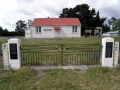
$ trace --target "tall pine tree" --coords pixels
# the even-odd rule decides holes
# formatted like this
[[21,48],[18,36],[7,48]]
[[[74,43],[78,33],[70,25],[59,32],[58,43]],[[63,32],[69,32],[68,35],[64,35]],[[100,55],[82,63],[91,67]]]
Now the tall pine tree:
[[81,32],[83,36],[84,33],[85,28],[86,29],[90,29],[94,30],[96,26],[97,27],[102,27],[104,22],[106,19],[107,18],[100,18],[99,11],[96,13],[95,9],[93,7],[90,11],[90,6],[87,5],[89,4],[84,4],[80,5],[77,5],[73,8],[63,8],[62,13],[61,12],[59,16],[60,18],[64,17],[75,18],[73,17],[78,18],[79,18],[80,21],[82,25],[81,29],[83,30]]

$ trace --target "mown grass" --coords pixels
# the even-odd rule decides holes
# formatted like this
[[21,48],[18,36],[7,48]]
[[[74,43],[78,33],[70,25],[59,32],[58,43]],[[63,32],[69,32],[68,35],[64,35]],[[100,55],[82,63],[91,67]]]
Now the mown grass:
[[[36,45],[42,44],[46,44],[44,45],[51,44],[101,44],[102,40],[102,38],[94,37],[88,37],[84,38],[86,37],[83,37],[79,38],[48,38],[34,39],[30,38],[30,39],[21,38],[17,38],[21,40],[21,44],[24,45],[22,44],[29,45],[27,44],[31,45],[35,44],[34,45],[38,44]],[[11,39],[9,38],[0,38],[0,43],[7,43],[8,39]],[[120,43],[120,36],[118,37],[112,37],[116,40],[114,41],[119,41]]]
[[[88,47],[88,44],[100,44],[101,40],[101,38],[95,38],[91,37],[93,38],[53,38],[37,39],[30,39],[20,38],[21,42],[21,45],[41,45],[41,44],[44,45],[39,48],[39,46],[33,46],[29,48],[26,46],[28,48],[27,50],[27,52],[29,52],[30,51],[33,53],[31,53],[30,53],[28,57],[27,54],[28,56],[28,53],[25,54],[23,58],[25,63],[27,61],[29,61],[25,58],[27,57],[28,59],[32,55],[35,56],[30,58],[32,59],[36,59],[34,58],[38,57],[36,53],[34,53],[36,55],[34,55],[33,54],[34,51],[41,52],[43,53],[43,51],[45,52],[46,51],[45,49],[48,49],[47,50],[48,51],[46,52],[50,52],[48,55],[51,53],[59,53],[60,55],[59,56],[62,57],[60,56],[61,54],[61,52],[60,54],[58,50],[59,49],[52,49],[58,47],[58,44],[61,44],[66,45],[67,48],[74,48],[74,50],[72,49],[71,51],[70,49],[66,50],[66,53],[68,53],[65,58],[69,57],[67,58],[69,59],[65,59],[69,62],[70,60],[71,62],[70,57],[72,60],[71,56],[73,55],[73,58],[77,58],[74,56],[77,56],[72,54],[74,53],[75,54],[79,54],[78,57],[80,56],[77,61],[78,61],[82,62],[79,60],[83,58],[81,55],[79,50],[83,50],[81,48],[85,46],[80,44],[87,44],[87,47],[84,48],[90,48],[91,46]],[[0,38],[0,42],[5,42],[6,40],[6,43],[8,39],[6,38]],[[48,48],[41,48],[46,45],[47,45]],[[60,62],[60,58],[59,57],[57,58],[58,60],[56,61]],[[45,58],[49,56],[44,56]],[[31,60],[34,61],[38,61],[36,60]],[[25,52],[25,48],[23,49]],[[69,56],[67,55],[70,54]],[[31,63],[30,61],[29,64]],[[77,45],[77,49],[76,47]],[[29,49],[29,51],[28,51],[28,49]],[[41,56],[40,54],[39,56]],[[35,49],[36,48],[38,49]]]
[[120,66],[119,66],[115,68],[100,67],[93,67],[88,69],[87,71],[83,72],[77,69],[75,70],[69,70],[57,69],[45,70],[37,71],[33,70],[29,67],[24,67],[17,71],[9,71],[5,73],[0,74],[0,90],[119,90],[120,88]]
[[[102,38],[95,37],[91,37],[87,38],[84,37],[80,38],[48,38],[34,39],[30,39],[20,38],[21,42],[21,45],[41,45],[41,44],[44,46],[34,46],[30,47],[26,46],[27,47],[23,48],[24,52],[26,51],[27,53],[26,52],[23,58],[24,60],[28,58],[29,60],[29,57],[33,55],[35,57],[31,57],[31,59],[34,59],[39,57],[40,56],[41,58],[41,55],[35,56],[38,54],[34,53],[33,54],[34,50],[36,53],[36,50],[39,54],[39,52],[43,52],[42,53],[46,51],[50,53],[48,54],[53,53],[55,54],[59,53],[58,49],[53,49],[56,48],[57,48],[59,44],[67,45],[66,46],[67,48],[71,48],[69,49],[67,49],[64,54],[67,54],[65,58],[68,57],[69,58],[65,60],[71,61],[70,60],[71,56],[73,55],[73,59],[74,58],[76,57],[74,57],[76,54],[81,54],[79,55],[77,55],[81,57],[76,61],[80,61],[84,59],[83,58],[87,59],[87,60],[83,60],[88,62],[88,56],[92,55],[93,54],[93,56],[96,56],[92,53],[96,52],[98,57],[99,52],[98,54],[96,51],[88,52],[86,53],[85,51],[87,57],[85,57],[85,56],[81,50],[83,50],[83,48],[88,49],[93,49],[93,48],[96,50],[100,49],[100,47],[96,45],[95,47],[95,45],[91,45],[91,46],[88,44],[101,44]],[[8,38],[0,38],[0,43],[1,43],[7,43]],[[119,41],[120,43],[120,37],[114,37],[115,39],[115,41]],[[31,52],[33,53],[30,53],[28,56],[28,52],[32,51]],[[35,60],[30,60],[33,61],[38,61],[37,59]],[[48,56],[44,56],[45,58],[49,56],[49,54]],[[60,58],[58,56],[58,62]],[[94,59],[95,58],[93,57],[90,58]],[[68,54],[70,54],[69,57],[68,56]],[[88,46],[83,45],[85,44]],[[97,49],[95,49],[96,46]],[[74,56],[73,53],[75,54]],[[82,56],[81,53],[83,54]],[[52,57],[55,58],[57,57]],[[1,48],[1,44],[0,45]],[[47,44],[47,48],[46,46]],[[27,50],[25,50],[26,48]],[[99,61],[99,58],[98,59]]]
[[[120,66],[118,66],[118,67],[110,69],[110,68],[103,67],[89,68],[87,71],[83,72],[82,72],[78,70],[65,70],[61,69],[47,70],[37,71],[33,70],[29,67],[24,67],[17,71],[13,71],[11,70],[7,72],[0,73],[0,90],[119,90],[120,88]],[[91,37],[93,38],[62,38],[44,39],[28,39],[20,38],[22,46],[23,44],[30,45],[35,45],[44,44],[42,45],[51,44],[101,44],[101,42],[102,38],[95,38]],[[7,43],[8,38],[0,38],[0,43]],[[120,43],[120,37],[114,37],[115,39],[115,41],[119,41]]]
[[[95,38],[91,37],[93,38],[46,38],[42,39],[44,38],[38,39],[31,39],[33,38],[30,39],[20,38],[22,46],[23,45],[29,45],[27,44],[32,45],[46,44],[44,45],[50,44],[100,44],[101,42],[101,38]],[[0,38],[0,43],[7,43],[8,38]]]

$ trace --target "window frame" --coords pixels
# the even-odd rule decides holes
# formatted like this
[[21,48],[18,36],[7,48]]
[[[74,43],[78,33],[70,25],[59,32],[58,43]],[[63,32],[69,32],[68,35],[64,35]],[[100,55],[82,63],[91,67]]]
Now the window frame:
[[78,33],[78,28],[77,30],[78,26],[72,26],[72,33]]
[[35,33],[41,33],[41,26],[36,26],[35,29]]

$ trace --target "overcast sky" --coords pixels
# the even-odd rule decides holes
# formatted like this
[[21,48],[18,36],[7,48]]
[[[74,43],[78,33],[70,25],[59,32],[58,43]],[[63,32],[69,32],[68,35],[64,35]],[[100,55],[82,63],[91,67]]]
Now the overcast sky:
[[49,16],[50,17],[58,17],[59,15],[62,11],[62,9],[68,7],[66,8],[74,7],[78,4],[87,4],[91,7],[89,8],[95,8],[95,10],[99,10],[100,12],[100,16],[103,17],[107,17],[107,19],[110,19],[112,17],[120,18],[120,0],[0,0],[0,27],[1,25],[4,29],[6,28],[10,31],[14,31],[15,29],[15,23],[19,20],[23,20],[27,21],[28,19],[33,20],[35,18],[44,18]]

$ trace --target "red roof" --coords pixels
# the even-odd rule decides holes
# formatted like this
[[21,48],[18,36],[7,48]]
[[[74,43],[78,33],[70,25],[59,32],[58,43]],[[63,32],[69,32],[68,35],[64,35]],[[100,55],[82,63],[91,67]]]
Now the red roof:
[[53,26],[58,25],[70,25],[68,26],[73,25],[81,25],[81,24],[78,18],[35,18],[32,24],[32,26],[37,26],[44,25],[42,26],[55,25]]

